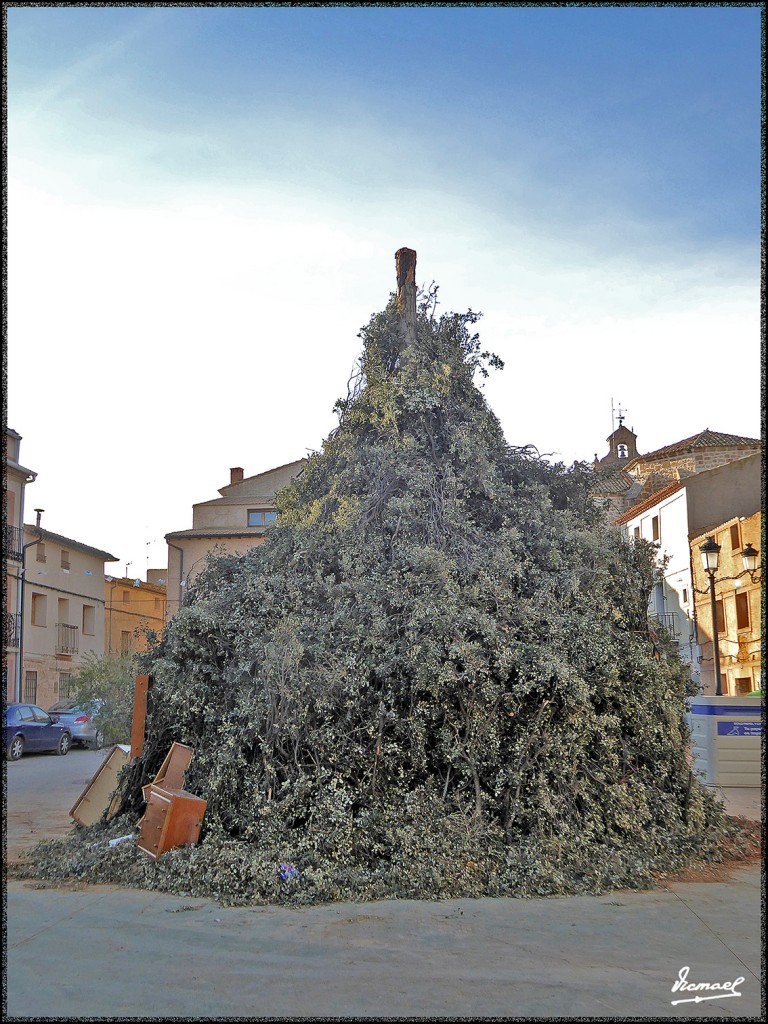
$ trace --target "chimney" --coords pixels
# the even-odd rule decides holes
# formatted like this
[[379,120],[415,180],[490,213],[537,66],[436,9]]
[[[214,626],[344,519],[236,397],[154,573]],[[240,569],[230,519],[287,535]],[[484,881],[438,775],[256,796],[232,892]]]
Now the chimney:
[[235,467],[230,469],[230,485],[236,484],[242,481],[244,476],[244,471],[242,467]]

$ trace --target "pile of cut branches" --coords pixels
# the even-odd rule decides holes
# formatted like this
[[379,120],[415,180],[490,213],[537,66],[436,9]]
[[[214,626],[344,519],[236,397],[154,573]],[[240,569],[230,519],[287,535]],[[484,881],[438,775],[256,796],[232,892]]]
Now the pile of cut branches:
[[208,801],[201,843],[149,862],[128,843],[110,847],[93,839],[79,862],[79,877],[111,878],[232,901],[304,902],[394,897],[564,894],[653,885],[653,876],[716,856],[725,831],[722,809],[693,778],[686,760],[685,696],[688,672],[673,650],[655,647],[648,634],[647,601],[657,576],[652,546],[621,538],[591,499],[588,467],[551,465],[530,446],[510,446],[474,379],[499,361],[480,350],[474,313],[436,315],[434,290],[409,304],[406,285],[364,329],[359,372],[346,398],[338,403],[339,425],[291,486],[278,495],[278,520],[261,547],[212,560],[144,666],[152,675],[145,754],[122,773],[123,817],[110,827],[125,832],[142,814],[141,786],[150,781],[174,740],[195,748],[185,787]]

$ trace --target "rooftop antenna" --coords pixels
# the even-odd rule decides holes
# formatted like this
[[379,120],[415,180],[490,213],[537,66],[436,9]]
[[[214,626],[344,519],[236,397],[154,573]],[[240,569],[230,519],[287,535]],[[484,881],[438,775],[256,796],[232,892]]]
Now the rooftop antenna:
[[613,397],[611,397],[611,423],[612,425],[611,434],[613,434],[615,430],[614,410],[614,406]]

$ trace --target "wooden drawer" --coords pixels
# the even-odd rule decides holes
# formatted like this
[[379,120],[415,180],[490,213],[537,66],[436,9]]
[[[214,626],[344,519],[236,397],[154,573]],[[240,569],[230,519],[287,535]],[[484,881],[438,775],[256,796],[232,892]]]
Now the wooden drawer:
[[158,859],[164,852],[180,846],[197,843],[199,836],[207,802],[181,789],[166,789],[153,782],[149,787],[147,807],[143,818],[137,847],[154,859]]

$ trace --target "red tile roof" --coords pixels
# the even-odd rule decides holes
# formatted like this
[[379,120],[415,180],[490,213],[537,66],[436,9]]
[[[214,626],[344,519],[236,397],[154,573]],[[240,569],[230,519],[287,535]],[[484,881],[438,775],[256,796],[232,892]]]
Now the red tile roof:
[[622,468],[612,468],[603,470],[596,470],[594,479],[591,488],[591,494],[616,494],[629,489],[635,482],[634,478]]
[[690,437],[639,457],[641,461],[651,460],[655,461],[689,453],[695,450],[705,448],[718,448],[747,447],[761,446],[762,442],[758,439],[735,435],[715,432],[707,428],[699,433]]

